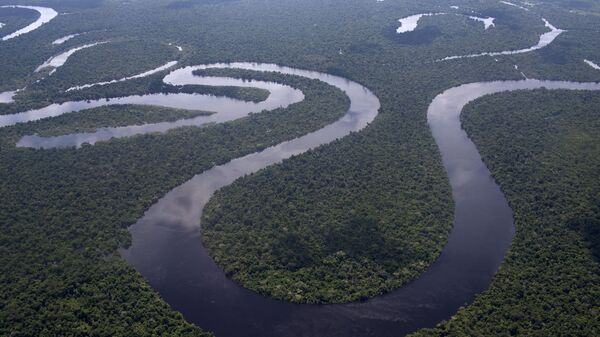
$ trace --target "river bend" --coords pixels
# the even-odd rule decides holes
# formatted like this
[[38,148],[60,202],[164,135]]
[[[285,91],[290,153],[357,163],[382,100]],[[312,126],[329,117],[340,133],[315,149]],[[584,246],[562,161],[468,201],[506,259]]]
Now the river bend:
[[[319,130],[207,170],[169,192],[147,211],[137,223],[130,227],[133,240],[130,248],[121,250],[122,255],[174,309],[183,313],[186,319],[221,336],[398,336],[426,327],[430,327],[452,316],[462,306],[471,302],[477,294],[488,288],[510,245],[514,231],[512,213],[503,194],[483,162],[475,146],[461,127],[459,115],[466,104],[483,96],[506,91],[539,89],[600,90],[600,83],[582,83],[532,80],[471,83],[446,90],[433,100],[427,111],[428,122],[441,154],[444,166],[450,180],[455,207],[454,225],[440,257],[413,282],[388,294],[362,302],[333,305],[303,305],[274,300],[245,289],[226,277],[202,247],[200,219],[203,208],[214,192],[239,178],[365,128],[378,114],[380,103],[374,94],[359,84],[337,76],[269,64],[235,63],[196,66],[175,70],[165,77],[164,82],[173,85],[199,84],[206,85],[253,87],[269,90],[270,96],[266,101],[257,103],[204,95],[176,94],[159,94],[132,96],[107,100],[68,102],[12,115],[0,116],[0,128],[12,125],[110,104],[140,104],[213,111],[217,114],[173,122],[105,129],[89,134],[68,135],[46,139],[35,136],[22,139],[19,145],[41,148],[71,146],[150,132],[162,132],[185,125],[201,126],[209,122],[223,122],[245,116],[249,113],[278,108],[301,101],[304,97],[300,91],[280,84],[257,81],[248,82],[229,78],[193,76],[193,69],[231,68],[261,71],[273,71],[320,80],[343,90],[351,100],[350,108],[341,119]],[[26,6],[2,6],[33,9],[40,12],[40,18],[30,25],[1,39],[8,40],[32,31],[53,19],[59,13],[49,8]],[[523,50],[449,57],[445,59],[522,53],[538,49],[552,42],[562,31],[546,23],[551,31],[542,36],[537,46]],[[10,93],[1,93],[0,102],[10,102]],[[411,29],[418,21],[417,17],[404,29]]]
[[363,127],[376,115],[380,103],[370,91],[356,83],[320,73],[322,80],[345,91],[351,99],[351,107],[342,120],[307,135],[210,169],[171,191],[145,213],[144,217],[130,228],[133,238],[133,245],[121,253],[175,309],[182,312],[187,319],[222,336],[399,336],[437,323],[452,316],[462,306],[471,302],[477,294],[488,288],[510,245],[514,231],[512,213],[502,192],[491,176],[475,147],[461,127],[459,118],[464,105],[480,97],[505,91],[541,88],[583,90],[600,90],[600,84],[527,80],[466,84],[446,91],[435,98],[428,109],[428,119],[433,135],[442,155],[444,166],[449,176],[456,205],[454,227],[439,259],[415,281],[386,295],[363,302],[333,305],[303,305],[274,300],[245,289],[226,277],[202,246],[199,221],[204,206],[215,191],[239,178],[348,133]]
[[[130,228],[133,240],[130,248],[121,250],[122,255],[174,309],[183,313],[186,319],[222,336],[398,336],[426,327],[431,327],[454,314],[462,306],[471,302],[477,294],[488,288],[510,245],[514,231],[512,213],[503,194],[482,161],[476,148],[461,127],[459,115],[466,104],[485,95],[514,90],[549,89],[600,90],[600,83],[580,83],[531,80],[472,83],[448,89],[433,100],[428,109],[428,121],[450,180],[455,207],[454,225],[447,243],[438,259],[413,282],[388,294],[362,302],[332,305],[303,305],[274,300],[246,289],[226,277],[207,253],[202,244],[199,220],[204,206],[215,191],[244,176],[364,128],[377,117],[380,104],[376,96],[359,84],[337,76],[269,64],[234,63],[206,65],[182,68],[171,72],[163,81],[168,84],[230,85],[265,88],[271,92],[271,108],[286,106],[303,99],[302,93],[292,88],[259,81],[243,81],[230,78],[193,76],[195,69],[230,68],[260,71],[273,71],[320,80],[344,91],[350,99],[350,108],[341,119],[319,130],[207,170],[169,192],[146,212],[140,220]],[[204,110],[215,96],[172,94],[132,96],[108,101],[70,102],[20,114],[0,116],[0,127],[97,106],[113,104],[151,104]],[[215,107],[220,109],[223,122],[246,115],[248,111],[232,113],[245,104],[263,104],[223,98]],[[178,127],[178,122],[167,123],[164,130]],[[146,129],[139,132],[152,132]]]
[[164,78],[164,83],[175,86],[196,85],[251,87],[268,90],[270,94],[267,99],[261,102],[249,102],[225,97],[201,94],[184,94],[186,93],[136,95],[117,98],[56,103],[45,107],[11,115],[0,115],[0,127],[14,125],[102,106],[127,104],[152,105],[175,108],[216,112],[211,115],[179,120],[172,122],[151,123],[140,125],[101,128],[93,132],[70,134],[53,137],[41,137],[37,135],[24,136],[17,145],[21,147],[46,148],[54,148],[79,146],[85,143],[93,144],[99,141],[105,141],[111,139],[149,133],[164,132],[183,126],[200,126],[212,123],[220,123],[237,119],[253,113],[285,107],[303,100],[304,96],[302,92],[289,86],[273,82],[253,81],[223,77],[201,76],[194,76],[193,71],[200,69],[219,68],[254,69],[276,69],[276,66],[245,63],[235,64],[214,64],[181,68],[173,71]]
[[15,8],[28,9],[36,11],[41,15],[35,21],[27,26],[1,38],[2,41],[6,41],[17,37],[22,35],[33,31],[39,28],[43,25],[49,22],[57,16],[58,16],[58,12],[51,8],[36,6],[10,5],[4,5],[0,7],[1,8]]

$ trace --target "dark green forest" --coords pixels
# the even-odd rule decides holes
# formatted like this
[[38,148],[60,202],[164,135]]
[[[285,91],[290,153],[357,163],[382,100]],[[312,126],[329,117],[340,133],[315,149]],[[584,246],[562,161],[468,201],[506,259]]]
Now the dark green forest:
[[6,35],[21,28],[25,26],[36,19],[39,15],[38,13],[24,9],[16,8],[5,8],[7,9],[2,9],[2,13],[0,15],[0,22],[4,24],[0,30],[0,35]]
[[600,299],[600,94],[592,92],[541,91],[506,93],[480,99],[466,107],[462,117],[464,127],[479,149],[485,162],[504,191],[515,214],[516,234],[508,255],[489,290],[477,298],[474,303],[461,310],[453,319],[432,330],[414,334],[414,336],[463,335],[491,336],[502,335],[548,336],[552,335],[595,336],[600,330],[599,313]]
[[[81,121],[79,114],[67,114],[58,118],[18,125],[0,130],[0,171],[3,178],[0,189],[4,201],[0,207],[2,253],[1,274],[2,298],[0,335],[41,335],[146,336],[150,335],[201,336],[201,331],[183,321],[181,315],[173,312],[117,254],[116,249],[129,243],[129,234],[125,229],[143,214],[144,210],[170,189],[212,166],[304,134],[336,120],[347,108],[347,98],[340,92],[319,81],[290,77],[284,82],[300,89],[307,95],[305,100],[287,109],[280,109],[231,122],[204,128],[182,128],[163,135],[147,135],[101,143],[79,149],[45,151],[15,148],[14,143],[23,135],[35,133],[61,133],[81,127],[99,126],[93,120]],[[113,126],[138,116],[150,116],[158,110],[151,108],[143,113],[126,106],[119,109],[129,117],[119,117],[115,108],[98,108],[111,111],[88,111],[81,115],[99,112],[98,124]]]
[[142,107],[135,105],[113,105],[84,110],[80,112],[56,117],[53,125],[47,125],[36,128],[36,133],[41,136],[46,137],[57,136],[75,133],[93,132],[99,128],[106,127],[113,127],[133,125],[140,125],[146,123],[171,122],[177,120],[212,114],[211,112],[185,110],[183,109],[174,109],[156,106],[146,106]]
[[[351,136],[352,142],[337,142],[241,179],[218,192],[206,207],[203,219],[203,242],[217,263],[234,279],[250,289],[278,298],[296,302],[317,303],[336,303],[364,299],[383,293],[398,287],[417,276],[436,258],[447,237],[451,222],[451,200],[431,197],[450,194],[442,177],[436,175],[437,164],[416,154],[402,158],[390,156],[394,149],[382,136],[368,142]],[[409,163],[417,165],[402,172],[392,168]],[[379,147],[387,148],[389,152],[384,155],[375,150]],[[362,147],[368,154],[349,149]],[[429,213],[421,214],[418,210],[427,208]],[[428,191],[419,190],[424,185],[428,185]],[[349,173],[338,176],[340,171]]]
[[[485,31],[480,24],[459,16],[424,17],[415,31],[402,36],[394,33],[400,17],[449,8],[447,1],[285,0],[153,0],[149,1],[55,0],[10,1],[0,0],[0,4],[48,5],[63,14],[41,28],[16,39],[0,42],[0,92],[22,88],[14,104],[0,104],[0,114],[9,114],[62,102],[168,92],[204,93],[253,101],[265,100],[267,93],[259,89],[191,86],[175,87],[161,83],[167,71],[131,81],[66,93],[67,87],[135,75],[177,59],[177,67],[214,62],[243,61],[274,63],[344,76],[371,89],[383,103],[378,118],[364,130],[241,179],[218,193],[208,206],[202,240],[220,266],[236,281],[262,294],[297,302],[344,302],[369,298],[408,283],[435,261],[444,244],[453,219],[451,190],[426,119],[427,106],[437,94],[458,84],[492,80],[532,78],[559,80],[600,81],[600,74],[582,62],[600,59],[600,5],[594,1],[546,1],[527,12],[495,1],[463,0],[453,2],[464,15],[473,10],[496,18],[496,27]],[[79,149],[39,150],[16,148],[14,144],[25,134],[57,135],[103,127],[172,120],[205,112],[134,106],[105,107],[0,129],[0,336],[204,336],[208,334],[176,313],[116,251],[131,242],[127,227],[135,223],[146,209],[171,189],[211,167],[313,131],[338,119],[349,106],[345,94],[321,82],[269,73],[212,70],[205,73],[275,81],[301,89],[307,98],[301,103],[227,123],[112,140]],[[416,335],[485,336],[593,336],[599,334],[598,225],[600,215],[598,93],[543,92],[511,93],[485,98],[468,106],[462,121],[514,210],[517,233],[505,262],[489,288],[445,323]],[[444,56],[528,47],[536,43],[545,29],[541,16],[567,32],[546,48],[528,54],[435,62]],[[77,46],[98,41],[111,42],[75,53],[64,66],[44,80],[33,71],[49,58]],[[1,36],[36,20],[34,11],[0,8]],[[61,45],[52,45],[51,41],[72,33],[85,33]]]

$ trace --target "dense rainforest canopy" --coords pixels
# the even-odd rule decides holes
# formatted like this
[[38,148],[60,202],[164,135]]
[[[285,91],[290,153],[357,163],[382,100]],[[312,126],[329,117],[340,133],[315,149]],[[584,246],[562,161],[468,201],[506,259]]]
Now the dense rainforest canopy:
[[415,336],[460,335],[566,335],[591,336],[600,331],[600,324],[598,320],[600,300],[600,169],[600,94],[587,92],[576,93],[541,90],[533,92],[504,93],[484,98],[468,106],[463,115],[463,125],[480,150],[486,163],[505,192],[514,211],[517,231],[511,250],[490,289],[461,311],[450,321],[433,330],[415,334]]
[[[595,1],[545,1],[525,10],[494,1],[460,0],[450,4],[446,1],[288,0],[158,0],[146,1],[58,0],[0,1],[0,5],[18,4],[48,6],[62,13],[49,24],[18,38],[0,42],[0,92],[24,88],[9,105],[0,103],[0,114],[4,115],[61,102],[168,92],[206,93],[258,102],[268,97],[262,89],[165,85],[161,80],[169,70],[125,82],[66,92],[71,86],[132,76],[176,60],[179,67],[213,62],[246,61],[280,64],[344,76],[371,89],[383,103],[378,118],[364,130],[244,178],[219,192],[209,204],[203,241],[217,262],[231,277],[252,290],[282,299],[300,302],[342,302],[368,298],[399,287],[418,276],[437,257],[447,239],[453,217],[452,193],[426,119],[427,106],[436,95],[451,87],[468,82],[531,78],[559,80],[600,81],[600,73],[583,62],[584,58],[600,64],[600,5]],[[76,149],[35,150],[14,147],[24,134],[57,135],[99,128],[189,118],[207,112],[136,106],[105,107],[0,129],[0,336],[210,336],[172,309],[117,252],[131,242],[127,228],[143,215],[144,211],[168,191],[213,166],[313,131],[338,119],[349,106],[344,93],[319,81],[277,74],[219,70],[206,73],[275,81],[303,90],[307,99],[290,107],[256,114],[228,123],[118,139]],[[543,92],[509,93],[484,98],[468,106],[462,121],[515,211],[516,237],[505,262],[489,288],[445,323],[415,335],[598,335],[598,226],[599,212],[598,93]],[[536,44],[546,28],[542,16],[566,32],[546,48],[525,54],[436,62],[444,56],[523,48]],[[395,34],[400,17],[434,11],[449,11],[495,17],[495,28],[484,30],[483,25],[464,16],[422,17],[417,29],[404,35]],[[38,17],[32,10],[0,8],[1,36],[29,24]],[[107,43],[79,51],[52,75],[34,70],[46,60],[72,48],[101,40]],[[53,41],[75,32],[81,34],[58,46]]]

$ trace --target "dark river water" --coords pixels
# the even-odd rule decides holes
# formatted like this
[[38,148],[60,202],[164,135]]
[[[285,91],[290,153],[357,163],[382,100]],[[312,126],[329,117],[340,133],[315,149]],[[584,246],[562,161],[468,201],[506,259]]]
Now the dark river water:
[[[216,190],[231,183],[239,177],[265,167],[366,126],[377,114],[379,102],[370,91],[356,83],[328,75],[294,70],[295,74],[318,78],[345,91],[351,99],[352,107],[341,120],[321,130],[209,170],[171,191],[148,211],[130,230],[133,236],[133,245],[121,253],[150,283],[173,308],[183,313],[186,319],[221,336],[399,336],[424,327],[430,327],[454,314],[460,306],[470,303],[475,295],[488,288],[510,245],[514,230],[512,213],[504,196],[483,163],[476,148],[461,128],[459,116],[465,104],[484,95],[510,90],[539,88],[600,89],[600,84],[583,84],[564,82],[547,82],[534,80],[478,83],[469,84],[450,89],[436,97],[429,107],[428,118],[432,132],[442,154],[444,166],[449,176],[456,205],[454,227],[440,257],[425,273],[408,285],[390,293],[364,302],[336,305],[304,305],[278,301],[249,291],[227,278],[207,253],[201,242],[201,228],[199,222],[203,207]],[[292,69],[280,68],[284,73]]]
[[204,206],[214,191],[233,182],[237,178],[278,162],[285,158],[364,127],[365,115],[374,117],[379,107],[378,99],[368,90],[355,83],[323,74],[321,79],[344,90],[351,99],[352,107],[342,120],[316,132],[261,152],[244,157],[205,172],[172,191],[151,208],[131,229],[134,245],[121,253],[177,311],[181,311],[188,320],[221,336],[399,336],[424,327],[430,327],[454,314],[460,306],[470,303],[476,294],[488,288],[510,245],[514,230],[512,213],[504,196],[483,163],[475,146],[461,128],[459,117],[464,104],[484,95],[510,90],[539,88],[600,89],[600,84],[583,84],[563,82],[522,81],[475,83],[453,88],[436,97],[429,107],[428,118],[432,132],[442,154],[444,164],[449,176],[456,205],[454,227],[439,259],[417,279],[403,288],[365,302],[336,305],[301,305],[274,300],[245,289],[226,277],[202,246],[199,220]]
[[131,103],[216,111],[215,115],[173,122],[101,129],[96,132],[48,138],[33,136],[22,139],[19,146],[54,147],[80,145],[82,141],[91,142],[149,132],[162,132],[183,125],[202,125],[208,122],[223,122],[242,117],[252,112],[283,107],[300,101],[305,97],[297,90],[280,84],[215,77],[197,77],[192,75],[192,70],[206,68],[236,68],[260,71],[274,71],[321,80],[344,91],[351,101],[350,108],[341,119],[321,129],[303,136],[237,159],[204,172],[171,191],[150,208],[140,220],[130,228],[133,239],[131,247],[121,250],[122,255],[174,309],[182,312],[186,319],[222,337],[235,336],[399,336],[450,318],[462,306],[471,302],[477,294],[488,288],[510,245],[514,230],[512,213],[503,194],[483,163],[476,148],[461,127],[459,117],[465,104],[485,95],[506,91],[542,88],[581,90],[600,90],[600,83],[553,82],[533,80],[472,83],[449,89],[436,97],[429,106],[427,113],[429,125],[442,157],[451,184],[455,208],[454,226],[439,258],[417,279],[405,286],[390,293],[363,302],[331,305],[303,305],[274,300],[248,290],[227,278],[207,253],[202,244],[200,220],[203,208],[215,191],[241,177],[364,128],[376,118],[381,103],[373,93],[359,84],[337,76],[268,64],[235,63],[189,67],[176,70],[165,77],[165,83],[177,85],[191,84],[228,85],[265,88],[271,92],[268,100],[259,103],[245,102],[223,97],[181,94],[132,96],[116,99],[85,102],[68,102],[14,115],[0,116],[0,127],[103,105]]
[[[202,244],[200,219],[203,208],[215,191],[240,177],[367,127],[377,116],[381,103],[371,91],[357,83],[331,75],[268,64],[237,63],[204,65],[175,70],[165,77],[164,82],[173,85],[192,84],[264,88],[271,93],[267,101],[256,103],[206,95],[182,94],[153,94],[92,101],[68,102],[11,115],[0,115],[0,128],[100,106],[119,104],[143,104],[217,112],[212,115],[171,122],[99,129],[94,132],[46,138],[33,135],[22,138],[17,146],[48,148],[72,146],[151,132],[162,132],[186,125],[200,126],[209,123],[220,123],[243,117],[250,113],[284,107],[305,99],[300,91],[282,84],[226,78],[193,76],[193,70],[211,68],[237,68],[261,71],[274,71],[321,80],[344,91],[350,99],[352,105],[341,119],[321,129],[303,136],[237,159],[204,172],[171,191],[150,208],[140,220],[130,228],[133,239],[132,247],[120,250],[122,255],[174,309],[182,312],[186,319],[222,337],[317,336],[400,336],[449,318],[462,306],[471,302],[477,294],[488,288],[510,245],[514,232],[512,213],[503,194],[481,159],[477,149],[462,129],[459,116],[466,103],[486,95],[511,90],[529,90],[539,88],[581,90],[600,90],[600,83],[553,82],[533,80],[472,83],[449,89],[432,100],[427,112],[428,122],[443,159],[443,164],[450,180],[455,207],[454,225],[441,255],[427,270],[411,283],[390,293],[362,302],[334,305],[304,305],[278,301],[249,291],[227,278],[209,256]],[[41,17],[25,28],[0,38],[5,41],[33,31],[56,17],[59,13],[49,8],[26,6],[17,6],[38,11]],[[448,57],[444,59],[520,53],[541,48],[554,40],[562,31],[545,21],[551,31],[541,36],[538,45],[524,50]],[[0,101],[10,105],[12,92],[0,93]]]

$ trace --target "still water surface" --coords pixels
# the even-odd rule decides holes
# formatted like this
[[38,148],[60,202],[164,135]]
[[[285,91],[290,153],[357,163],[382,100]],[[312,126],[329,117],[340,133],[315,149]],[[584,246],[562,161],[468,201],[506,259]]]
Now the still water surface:
[[[132,96],[108,101],[70,102],[16,115],[0,116],[0,127],[17,123],[108,104],[151,104],[185,108],[220,111],[207,119],[220,115],[218,122],[239,118],[249,112],[286,106],[304,99],[302,93],[295,89],[274,83],[226,78],[194,76],[192,70],[211,68],[234,68],[261,71],[274,71],[321,80],[344,91],[351,101],[350,108],[341,119],[321,129],[303,136],[237,159],[204,172],[169,192],[146,212],[143,218],[130,228],[133,239],[132,246],[121,251],[122,256],[135,267],[174,309],[182,312],[186,319],[221,336],[399,336],[424,327],[430,327],[454,314],[462,306],[471,302],[475,295],[488,288],[508,249],[514,232],[512,213],[504,196],[483,163],[477,149],[460,126],[460,113],[467,103],[486,95],[513,90],[549,89],[600,90],[600,83],[557,82],[533,80],[472,83],[448,89],[433,100],[428,109],[428,121],[450,180],[455,206],[454,227],[440,257],[429,269],[408,285],[385,295],[364,302],[335,305],[302,305],[279,301],[259,295],[240,286],[226,277],[210,257],[202,245],[200,220],[203,208],[215,191],[241,177],[364,128],[377,117],[380,104],[376,96],[360,84],[332,75],[267,64],[234,63],[197,66],[175,70],[165,77],[165,83],[176,85],[189,84],[246,86],[264,88],[272,92],[269,99],[260,103],[245,102],[223,97],[181,94]],[[157,127],[159,131],[177,127],[182,120]],[[158,123],[141,126],[139,133],[149,132]],[[109,128],[111,138],[123,128]],[[135,130],[118,136],[137,134]]]
[[36,11],[41,15],[35,21],[27,26],[1,38],[2,41],[6,41],[17,37],[22,35],[33,31],[39,28],[43,25],[49,22],[57,16],[58,16],[58,12],[51,8],[36,6],[10,5],[3,5],[5,6],[0,6],[0,8],[15,8],[28,9]]
[[[37,135],[24,136],[17,145],[21,147],[46,148],[55,148],[75,146],[80,146],[84,143],[94,144],[99,141],[105,141],[109,139],[156,132],[163,132],[184,126],[200,126],[211,123],[220,123],[240,118],[249,114],[277,108],[283,108],[303,100],[304,96],[302,92],[289,86],[273,82],[255,81],[221,77],[199,76],[193,76],[193,71],[198,69],[223,68],[252,69],[251,64],[239,63],[235,64],[214,64],[181,68],[173,71],[166,76],[163,81],[167,84],[176,86],[191,85],[250,87],[265,89],[271,93],[263,102],[249,102],[219,96],[195,94],[159,94],[139,95],[116,98],[85,101],[76,101],[50,105],[42,108],[11,115],[0,115],[0,127],[42,119],[102,106],[126,104],[153,105],[175,108],[215,112],[215,114],[170,122],[152,123],[141,125],[102,128],[90,133],[83,133],[71,134],[54,137],[41,137]],[[270,65],[254,65],[256,70],[261,67],[267,71]]]
[[[364,128],[376,117],[380,106],[379,100],[366,87],[336,76],[267,64],[238,63],[199,66],[175,70],[164,79],[165,83],[176,85],[194,84],[257,87],[269,90],[271,94],[265,102],[255,103],[205,95],[169,94],[140,95],[107,100],[68,102],[13,115],[0,116],[0,127],[111,104],[140,104],[213,111],[217,114],[169,123],[102,129],[94,133],[45,138],[34,136],[22,139],[19,146],[44,147],[78,146],[83,143],[150,132],[162,132],[185,125],[202,125],[208,122],[222,122],[242,117],[248,113],[288,106],[305,98],[298,90],[275,83],[208,77],[192,76],[192,70],[207,68],[239,68],[260,71],[277,71],[321,80],[343,90],[351,100],[351,107],[340,120],[309,134],[234,160],[206,171],[171,191],[145,213],[144,217],[130,228],[133,238],[132,246],[120,252],[136,268],[173,308],[182,312],[187,319],[221,336],[397,336],[425,327],[430,327],[454,314],[460,306],[470,303],[475,295],[488,288],[508,249],[514,232],[512,213],[504,196],[483,163],[476,148],[461,127],[459,117],[465,104],[482,96],[505,91],[544,88],[553,89],[600,90],[600,83],[551,82],[534,80],[474,83],[449,89],[435,98],[428,109],[428,121],[450,180],[455,206],[454,226],[440,258],[415,281],[391,293],[363,302],[338,305],[302,305],[273,300],[245,289],[226,277],[209,256],[202,245],[199,220],[204,206],[214,192],[243,176]],[[40,12],[40,18],[30,25],[1,39],[7,40],[32,31],[56,17],[57,12],[49,8],[26,6],[3,6],[26,8]],[[544,21],[551,31],[542,36],[537,46],[522,50],[449,57],[445,59],[521,53],[541,48],[554,40],[562,31]],[[416,27],[417,17],[406,28]],[[2,94],[2,101],[9,101],[7,92]]]
[[338,305],[300,305],[274,300],[249,291],[227,278],[202,247],[199,221],[203,207],[216,190],[243,176],[346,134],[363,128],[377,113],[379,102],[369,90],[353,82],[321,73],[321,79],[345,91],[353,104],[343,119],[321,130],[251,155],[240,158],[202,173],[170,192],[147,211],[143,218],[130,228],[133,238],[133,245],[121,253],[176,310],[181,311],[187,319],[222,336],[399,336],[424,327],[430,327],[454,314],[461,306],[471,302],[475,295],[488,288],[510,245],[514,230],[512,213],[504,196],[481,160],[476,148],[461,127],[459,117],[465,104],[482,96],[503,91],[538,88],[600,90],[600,84],[587,84],[529,80],[469,84],[450,89],[437,96],[428,109],[428,119],[432,132],[442,154],[443,162],[451,182],[455,204],[454,228],[439,259],[415,281],[391,293],[363,302]]

